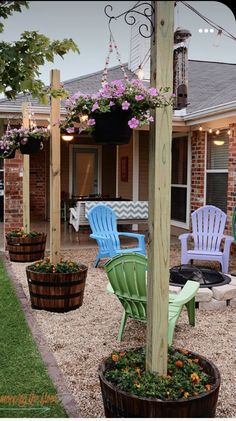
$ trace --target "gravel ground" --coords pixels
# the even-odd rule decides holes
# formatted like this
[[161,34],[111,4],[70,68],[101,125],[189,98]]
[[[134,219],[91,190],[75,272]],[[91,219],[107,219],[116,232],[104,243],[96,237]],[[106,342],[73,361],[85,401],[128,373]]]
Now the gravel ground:
[[[41,328],[64,376],[65,383],[78,403],[83,418],[104,417],[102,401],[97,371],[100,361],[114,350],[121,350],[132,347],[145,345],[146,325],[132,320],[128,320],[122,342],[120,344],[116,339],[122,313],[122,308],[116,297],[106,292],[107,279],[102,267],[96,269],[92,266],[96,253],[96,248],[83,248],[77,252],[73,250],[62,251],[62,257],[67,258],[85,263],[89,267],[83,304],[79,309],[63,314],[52,313],[44,311],[34,310],[35,317]],[[236,355],[235,351],[236,339],[236,308],[228,307],[222,311],[214,311],[196,310],[196,327],[192,327],[188,324],[186,312],[182,312],[175,330],[173,345],[179,347],[184,347],[203,355],[213,361],[219,369],[221,374],[221,386],[216,417],[222,418],[236,417],[236,403],[234,395],[236,387]],[[23,288],[27,297],[29,298],[27,282],[25,271],[26,263],[12,263],[12,268]],[[178,245],[171,245],[171,266],[180,263],[180,253]],[[236,270],[236,258],[231,258],[230,270]]]

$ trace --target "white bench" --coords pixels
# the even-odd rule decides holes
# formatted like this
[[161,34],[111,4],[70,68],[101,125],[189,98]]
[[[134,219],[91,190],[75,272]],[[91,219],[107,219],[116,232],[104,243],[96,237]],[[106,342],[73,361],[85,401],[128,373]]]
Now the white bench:
[[88,225],[87,214],[90,209],[97,204],[103,204],[108,206],[112,208],[116,215],[119,224],[127,224],[129,223],[134,224],[146,222],[148,218],[148,201],[88,201],[82,202],[77,202],[75,208],[70,208],[70,218],[69,223],[73,225],[73,226],[78,233],[79,229],[79,226]]

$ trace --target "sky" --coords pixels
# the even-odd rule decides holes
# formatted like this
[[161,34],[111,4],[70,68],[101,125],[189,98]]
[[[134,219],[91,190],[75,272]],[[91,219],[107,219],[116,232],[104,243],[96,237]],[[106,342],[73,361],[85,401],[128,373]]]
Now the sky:
[[[5,21],[5,29],[1,36],[4,41],[12,42],[18,40],[22,32],[26,30],[35,30],[47,36],[52,40],[67,38],[71,38],[77,43],[81,53],[68,53],[64,59],[56,58],[55,62],[47,64],[40,68],[41,78],[48,85],[50,81],[50,69],[59,69],[62,81],[98,71],[103,69],[108,52],[109,32],[108,21],[103,8],[109,4],[113,7],[113,15],[118,15],[136,4],[136,1],[30,1],[30,6],[28,10],[24,8],[22,13],[15,13]],[[223,36],[218,47],[213,46],[217,31],[205,33],[204,29],[212,28],[198,16],[179,2],[175,9],[175,28],[179,26],[190,30],[192,34],[189,44],[189,59],[236,63],[236,41]],[[236,21],[232,12],[224,3],[213,1],[188,1],[192,6],[204,15],[236,36]],[[129,62],[130,42],[130,26],[125,23],[124,18],[112,20],[111,27],[123,63]],[[112,53],[109,65],[114,66],[119,64],[116,55]],[[203,32],[199,33],[200,28]]]

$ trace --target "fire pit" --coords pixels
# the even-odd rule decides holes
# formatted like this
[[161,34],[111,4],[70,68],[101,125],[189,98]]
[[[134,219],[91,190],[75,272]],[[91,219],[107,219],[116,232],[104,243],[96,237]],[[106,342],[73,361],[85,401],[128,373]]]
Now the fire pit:
[[216,287],[227,284],[231,282],[231,278],[228,276],[212,268],[202,266],[186,265],[181,265],[179,266],[175,266],[170,269],[170,285],[175,286],[182,286],[188,281],[186,280],[191,280],[196,281],[200,283],[200,288],[209,288]]

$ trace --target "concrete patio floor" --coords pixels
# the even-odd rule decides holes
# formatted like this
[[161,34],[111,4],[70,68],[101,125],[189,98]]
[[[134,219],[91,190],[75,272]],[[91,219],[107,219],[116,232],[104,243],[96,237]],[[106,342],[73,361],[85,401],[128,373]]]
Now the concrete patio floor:
[[[71,249],[96,247],[97,244],[95,240],[94,240],[89,237],[90,231],[89,227],[85,226],[80,228],[79,232],[76,232],[73,226],[67,222],[61,222],[61,249],[64,250]],[[50,223],[45,221],[36,222],[32,220],[31,225],[31,230],[41,231],[47,233],[46,251],[50,249]],[[3,228],[3,224],[1,221],[0,226],[0,251],[4,251],[4,241]],[[179,241],[175,231],[171,237],[171,244],[175,244],[180,242]],[[134,244],[135,240],[122,238],[122,243],[126,245]],[[140,230],[137,232],[145,234],[147,240],[147,230],[145,231]],[[122,229],[124,231],[130,232],[130,229],[124,229],[124,225]]]

